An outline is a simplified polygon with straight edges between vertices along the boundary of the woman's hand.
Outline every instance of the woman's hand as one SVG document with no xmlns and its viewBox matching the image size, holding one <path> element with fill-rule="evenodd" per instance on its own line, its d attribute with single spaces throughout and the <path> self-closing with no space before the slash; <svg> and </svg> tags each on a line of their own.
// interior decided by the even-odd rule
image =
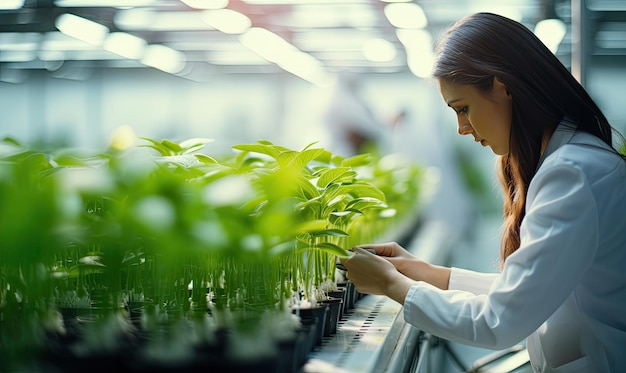
<svg viewBox="0 0 626 373">
<path fill-rule="evenodd" d="M 406 295 L 413 282 L 413 281 L 397 271 L 393 264 L 384 258 L 371 253 L 366 250 L 356 246 L 353 250 L 354 254 L 350 257 L 345 259 L 340 260 L 347 270 L 347 277 L 356 287 L 359 292 L 371 294 L 385 295 L 399 303 L 403 304 Z"/>
<path fill-rule="evenodd" d="M 448 288 L 450 273 L 450 268 L 433 265 L 417 258 L 401 246 L 395 242 L 387 242 L 389 243 L 360 245 L 357 248 L 372 250 L 379 256 L 385 259 L 393 265 L 400 273 L 409 278 L 416 281 L 424 281 L 429 283 L 444 290 Z"/>
<path fill-rule="evenodd" d="M 358 247 L 363 249 L 374 250 L 377 255 L 383 257 L 393 264 L 395 268 L 406 276 L 415 280 L 419 280 L 419 273 L 416 272 L 420 269 L 414 267 L 421 262 L 401 246 L 395 242 L 390 242 L 388 243 L 377 244 L 359 245 Z"/>
</svg>

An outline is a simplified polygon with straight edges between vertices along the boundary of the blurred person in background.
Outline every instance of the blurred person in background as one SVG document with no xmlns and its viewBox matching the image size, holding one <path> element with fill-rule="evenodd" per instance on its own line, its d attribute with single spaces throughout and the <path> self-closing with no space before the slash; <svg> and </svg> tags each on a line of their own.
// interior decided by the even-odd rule
<svg viewBox="0 0 626 373">
<path fill-rule="evenodd" d="M 356 73 L 342 72 L 337 75 L 335 85 L 324 110 L 322 119 L 328 136 L 329 143 L 327 149 L 334 153 L 345 157 L 349 157 L 357 154 L 375 152 L 382 154 L 387 153 L 390 133 L 390 126 L 375 115 L 367 101 L 362 97 L 362 86 Z"/>
<path fill-rule="evenodd" d="M 385 295 L 404 305 L 404 319 L 419 329 L 448 340 L 484 348 L 505 349 L 526 339 L 531 368 L 537 372 L 626 372 L 626 232 L 624 218 L 626 211 L 626 160 L 616 149 L 613 138 L 625 139 L 610 126 L 605 116 L 585 90 L 549 49 L 525 25 L 492 13 L 477 13 L 461 20 L 448 31 L 439 45 L 433 74 L 445 103 L 456 113 L 458 132 L 491 149 L 498 157 L 498 169 L 503 191 L 503 222 L 499 271 L 484 273 L 435 265 L 422 261 L 395 243 L 366 244 L 353 248 L 354 255 L 342 260 L 349 278 L 360 292 Z"/>
</svg>

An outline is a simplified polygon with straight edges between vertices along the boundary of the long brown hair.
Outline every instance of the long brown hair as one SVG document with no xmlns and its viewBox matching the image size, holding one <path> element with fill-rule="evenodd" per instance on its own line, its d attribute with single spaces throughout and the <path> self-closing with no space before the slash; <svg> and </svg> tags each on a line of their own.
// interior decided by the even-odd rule
<svg viewBox="0 0 626 373">
<path fill-rule="evenodd" d="M 565 116 L 575 124 L 577 130 L 590 132 L 612 147 L 612 129 L 606 118 L 585 90 L 560 61 L 531 31 L 519 22 L 491 13 L 476 13 L 459 21 L 449 29 L 438 46 L 433 76 L 438 79 L 444 79 L 453 84 L 472 85 L 485 92 L 491 90 L 494 76 L 504 83 L 512 98 L 512 117 L 509 152 L 498 159 L 498 176 L 504 192 L 503 212 L 504 218 L 501 248 L 501 264 L 520 247 L 520 226 L 525 214 L 527 189 L 537 169 L 541 155 L 542 142 L 546 131 L 552 131 Z"/>
</svg>

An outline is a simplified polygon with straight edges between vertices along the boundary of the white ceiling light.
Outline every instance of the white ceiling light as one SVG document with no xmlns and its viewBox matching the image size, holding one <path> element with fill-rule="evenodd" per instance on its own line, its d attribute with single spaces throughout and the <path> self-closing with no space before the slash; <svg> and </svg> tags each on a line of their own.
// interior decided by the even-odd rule
<svg viewBox="0 0 626 373">
<path fill-rule="evenodd" d="M 180 73 L 186 65 L 186 59 L 184 54 L 171 48 L 162 45 L 158 45 L 149 45 L 144 56 L 140 61 L 144 64 L 172 74 Z"/>
<path fill-rule="evenodd" d="M 109 35 L 106 39 L 103 46 L 104 49 L 129 59 L 139 59 L 144 55 L 147 44 L 145 40 L 130 34 L 122 32 L 116 32 Z"/>
<path fill-rule="evenodd" d="M 248 17 L 241 13 L 230 9 L 221 9 L 219 10 L 211 10 L 205 11 L 202 17 L 203 21 L 215 29 L 228 34 L 241 34 L 251 27 L 251 21 Z"/>
<path fill-rule="evenodd" d="M 89 20 L 69 13 L 64 13 L 57 18 L 55 24 L 57 28 L 60 31 L 65 34 L 90 44 L 97 45 L 101 45 L 109 31 L 107 27 L 98 23 Z"/>
<path fill-rule="evenodd" d="M 312 56 L 301 51 L 278 35 L 266 29 L 257 27 L 253 27 L 244 33 L 240 35 L 240 42 L 247 47 L 267 60 L 276 64 L 285 70 L 308 81 L 321 86 L 327 84 L 328 80 L 328 76 L 320 62 Z"/>
<path fill-rule="evenodd" d="M 21 8 L 24 4 L 24 0 L 4 0 L 0 1 L 0 9 L 4 10 L 17 9 Z"/>
<path fill-rule="evenodd" d="M 61 32 L 48 32 L 44 34 L 40 49 L 43 51 L 56 51 L 79 50 L 93 50 L 98 48 L 94 45 L 65 34 Z"/>
<path fill-rule="evenodd" d="M 400 29 L 395 32 L 398 38 L 405 48 L 407 59 L 407 65 L 410 71 L 415 75 L 421 78 L 425 78 L 429 77 L 432 71 L 432 67 L 434 62 L 434 54 L 432 44 L 432 37 L 427 31 L 414 29 Z"/>
<path fill-rule="evenodd" d="M 534 32 L 539 39 L 549 48 L 552 53 L 556 53 L 559 45 L 563 39 L 566 33 L 566 29 L 565 25 L 561 20 L 555 19 L 545 19 L 538 22 L 535 27 Z"/>
<path fill-rule="evenodd" d="M 114 18 L 114 22 L 117 27 L 122 28 L 127 30 L 131 30 L 143 28 L 153 23 L 156 15 L 154 11 L 151 11 L 145 8 L 133 8 L 119 11 L 115 14 Z"/>
<path fill-rule="evenodd" d="M 141 30 L 164 31 L 199 30 L 205 30 L 209 29 L 208 25 L 202 19 L 202 12 L 194 11 L 155 11 L 142 8 L 134 8 L 118 11 L 113 21 L 117 26 L 126 30 Z"/>
<path fill-rule="evenodd" d="M 185 4 L 192 8 L 199 9 L 207 9 L 205 10 L 214 9 L 221 9 L 225 8 L 228 4 L 230 0 L 180 0 Z"/>
<path fill-rule="evenodd" d="M 338 0 L 242 0 L 244 3 L 258 5 L 280 5 L 284 4 L 288 5 L 311 4 L 336 4 Z M 346 4 L 351 3 L 370 3 L 370 0 L 342 0 L 341 3 Z"/>
<path fill-rule="evenodd" d="M 330 83 L 330 78 L 324 70 L 322 63 L 309 54 L 295 50 L 290 53 L 281 56 L 277 63 L 283 69 L 305 80 L 320 86 L 324 86 Z"/>
<path fill-rule="evenodd" d="M 366 58 L 370 61 L 377 62 L 388 62 L 393 60 L 396 56 L 397 52 L 395 47 L 392 43 L 385 39 L 381 38 L 373 38 L 366 41 L 363 46 L 363 53 Z"/>
<path fill-rule="evenodd" d="M 54 3 L 56 6 L 63 7 L 125 7 L 144 6 L 153 4 L 156 0 L 55 0 Z"/>
<path fill-rule="evenodd" d="M 240 42 L 244 45 L 264 58 L 271 62 L 277 62 L 281 55 L 292 51 L 296 48 L 278 35 L 266 29 L 258 27 L 251 28 L 240 36 Z"/>
<path fill-rule="evenodd" d="M 427 25 L 427 19 L 421 7 L 414 3 L 391 3 L 384 6 L 384 14 L 392 25 L 398 28 L 417 29 L 425 28 Z"/>
</svg>

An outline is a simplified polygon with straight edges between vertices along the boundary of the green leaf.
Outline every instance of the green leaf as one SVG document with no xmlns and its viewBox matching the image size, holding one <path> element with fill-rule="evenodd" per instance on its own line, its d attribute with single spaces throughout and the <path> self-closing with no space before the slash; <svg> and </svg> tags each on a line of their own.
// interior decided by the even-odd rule
<svg viewBox="0 0 626 373">
<path fill-rule="evenodd" d="M 21 144 L 15 139 L 11 137 L 5 137 L 0 141 L 16 146 L 21 146 Z"/>
<path fill-rule="evenodd" d="M 186 148 L 185 147 L 183 151 L 181 151 L 181 154 L 190 154 L 195 152 L 201 149 L 206 145 L 202 144 L 196 144 L 196 145 Z"/>
<path fill-rule="evenodd" d="M 349 251 L 344 249 L 337 245 L 329 242 L 323 242 L 325 243 L 320 243 L 315 246 L 315 248 L 328 253 L 334 255 L 338 257 L 347 257 L 351 256 Z"/>
<path fill-rule="evenodd" d="M 307 221 L 301 224 L 296 227 L 296 231 L 300 233 L 324 231 L 327 225 L 328 225 L 328 221 L 320 219 L 321 220 L 313 220 Z"/>
<path fill-rule="evenodd" d="M 195 154 L 194 157 L 199 161 L 204 164 L 218 164 L 218 161 L 211 157 L 207 155 L 201 154 Z"/>
<path fill-rule="evenodd" d="M 364 210 L 368 208 L 378 207 L 379 208 L 385 208 L 388 206 L 384 202 L 379 199 L 370 197 L 359 197 L 351 201 L 346 205 L 346 209 Z"/>
<path fill-rule="evenodd" d="M 85 161 L 74 156 L 70 155 L 63 154 L 58 156 L 54 158 L 54 161 L 60 166 L 85 166 L 86 162 Z"/>
<path fill-rule="evenodd" d="M 310 232 L 311 235 L 317 237 L 325 236 L 340 237 L 345 237 L 349 235 L 348 233 L 342 230 L 338 229 L 325 229 L 318 231 Z"/>
<path fill-rule="evenodd" d="M 198 145 L 203 146 L 209 143 L 214 142 L 214 139 L 210 138 L 190 138 L 178 144 L 184 149 L 187 149 L 198 146 Z"/>
<path fill-rule="evenodd" d="M 303 168 L 313 160 L 317 158 L 324 153 L 325 150 L 322 148 L 313 148 L 311 149 L 307 149 L 297 153 L 295 157 L 289 162 L 288 166 L 293 167 L 299 170 L 303 169 Z"/>
<path fill-rule="evenodd" d="M 161 143 L 165 148 L 169 149 L 175 154 L 179 154 L 183 149 L 180 145 L 172 141 L 165 139 L 161 141 Z"/>
<path fill-rule="evenodd" d="M 335 165 L 341 166 L 342 163 L 345 158 L 345 157 L 339 155 L 333 154 L 331 156 L 331 163 Z"/>
<path fill-rule="evenodd" d="M 384 193 L 380 189 L 375 186 L 371 184 L 365 183 L 357 183 L 351 184 L 347 184 L 340 186 L 343 192 L 354 196 L 358 198 L 364 198 L 368 197 L 377 199 L 381 201 L 386 202 L 386 197 Z"/>
<path fill-rule="evenodd" d="M 309 148 L 319 142 L 317 141 L 313 141 L 315 142 L 312 142 L 305 146 L 302 150 L 303 151 L 309 149 Z"/>
<path fill-rule="evenodd" d="M 279 162 L 280 167 L 287 167 L 291 162 L 298 154 L 299 153 L 293 150 L 287 150 L 289 151 L 285 151 L 281 152 L 277 158 L 278 164 Z"/>
<path fill-rule="evenodd" d="M 321 202 L 320 201 L 322 196 L 318 196 L 298 203 L 295 206 L 296 209 L 301 210 L 308 207 L 313 204 L 320 205 L 321 205 Z"/>
<path fill-rule="evenodd" d="M 320 191 L 312 184 L 310 180 L 303 176 L 299 176 L 297 180 L 299 190 L 302 195 L 304 199 L 308 200 L 320 197 Z"/>
<path fill-rule="evenodd" d="M 326 188 L 330 184 L 341 178 L 341 177 L 351 170 L 347 167 L 339 167 L 335 168 L 329 168 L 321 172 L 319 178 L 316 185 L 320 188 Z"/>
<path fill-rule="evenodd" d="M 281 153 L 281 151 L 272 145 L 264 144 L 237 144 L 239 145 L 234 145 L 230 148 L 247 152 L 253 152 L 267 155 L 277 160 Z"/>
<path fill-rule="evenodd" d="M 344 167 L 350 167 L 355 168 L 353 167 L 363 166 L 367 165 L 371 163 L 372 158 L 370 154 L 359 154 L 345 159 L 341 161 L 341 166 Z"/>
<path fill-rule="evenodd" d="M 160 155 L 164 156 L 173 155 L 171 150 L 159 142 L 150 138 L 142 137 L 141 139 L 145 140 L 151 143 L 151 145 L 140 145 L 140 147 L 149 147 L 155 149 Z"/>
<path fill-rule="evenodd" d="M 334 211 L 330 213 L 332 214 L 331 215 L 339 217 L 350 215 L 356 213 L 353 211 Z"/>
<path fill-rule="evenodd" d="M 195 167 L 201 165 L 201 162 L 193 155 L 186 154 L 188 155 L 175 155 L 167 156 L 155 159 L 156 163 L 171 163 L 179 165 L 185 168 L 190 168 Z"/>
<path fill-rule="evenodd" d="M 343 194 L 344 195 L 339 195 L 335 197 L 325 205 L 328 207 L 331 207 L 335 205 L 340 202 L 341 202 L 347 198 L 347 195 Z"/>
</svg>

